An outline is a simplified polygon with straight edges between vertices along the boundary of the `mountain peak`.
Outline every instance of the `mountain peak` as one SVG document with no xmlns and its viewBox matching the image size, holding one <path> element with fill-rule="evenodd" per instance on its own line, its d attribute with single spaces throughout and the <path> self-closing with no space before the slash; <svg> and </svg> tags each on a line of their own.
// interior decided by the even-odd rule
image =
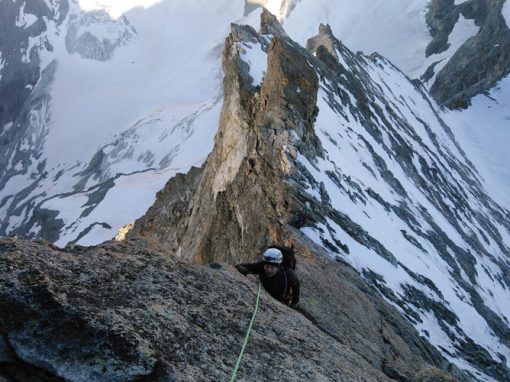
<svg viewBox="0 0 510 382">
<path fill-rule="evenodd" d="M 277 18 L 264 7 L 261 14 L 260 27 L 260 34 L 263 35 L 271 34 L 275 36 L 287 36 L 286 32 L 285 32 Z"/>
<path fill-rule="evenodd" d="M 336 50 L 335 45 L 340 43 L 334 36 L 330 26 L 321 23 L 319 26 L 319 34 L 307 40 L 306 45 L 306 49 L 311 51 L 313 53 L 317 53 L 318 57 L 322 56 L 319 48 L 326 49 L 327 51 L 335 60 L 338 64 L 338 55 Z"/>
</svg>

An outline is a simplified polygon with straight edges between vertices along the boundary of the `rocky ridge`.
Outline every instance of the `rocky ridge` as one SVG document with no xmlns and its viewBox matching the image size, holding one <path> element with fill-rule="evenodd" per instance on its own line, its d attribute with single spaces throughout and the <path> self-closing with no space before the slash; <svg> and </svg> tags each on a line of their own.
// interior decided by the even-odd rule
<svg viewBox="0 0 510 382">
<path fill-rule="evenodd" d="M 301 155 L 312 159 L 324 152 L 312 126 L 317 115 L 318 74 L 310 63 L 316 60 L 313 55 L 287 38 L 274 17 L 265 11 L 262 18 L 262 30 L 276 34 L 272 38 L 257 33 L 250 28 L 233 25 L 224 53 L 225 95 L 221 125 L 213 152 L 203 167 L 171 179 L 148 214 L 135 224 L 127 240 L 90 247 L 71 246 L 60 249 L 48 243 L 28 242 L 5 238 L 0 242 L 0 306 L 8 313 L 0 319 L 3 343 L 1 348 L 0 375 L 10 382 L 36 376 L 44 380 L 126 380 L 149 381 L 226 379 L 231 371 L 253 306 L 255 288 L 229 266 L 221 263 L 253 259 L 260 248 L 269 243 L 294 244 L 299 255 L 298 270 L 303 286 L 301 309 L 295 312 L 264 295 L 250 346 L 241 370 L 244 380 L 440 381 L 467 380 L 471 378 L 449 362 L 435 349 L 347 263 L 340 258 L 336 261 L 299 230 L 307 203 L 317 203 L 303 190 L 305 182 L 293 159 Z M 260 43 L 268 52 L 268 67 L 262 84 L 256 84 L 240 54 L 254 42 Z M 328 50 L 318 47 L 317 55 L 327 61 Z"/>
<path fill-rule="evenodd" d="M 304 49 L 289 39 L 274 17 L 264 12 L 260 34 L 250 27 L 233 25 L 223 53 L 225 99 L 214 150 L 202 167 L 171 179 L 145 217 L 136 222 L 130 236 L 135 241 L 141 236 L 149 240 L 148 253 L 165 252 L 177 270 L 182 259 L 199 265 L 219 261 L 231 263 L 257 258 L 259 249 L 270 243 L 293 244 L 299 249 L 300 274 L 308 287 L 301 313 L 321 331 L 354 352 L 353 370 L 362 370 L 363 380 L 434 380 L 451 378 L 435 368 L 453 371 L 459 380 L 484 380 L 484 373 L 500 380 L 508 380 L 504 346 L 486 349 L 470 337 L 441 284 L 407 265 L 405 258 L 360 220 L 354 211 L 376 216 L 375 210 L 404 222 L 401 232 L 410 255 L 423 253 L 446 262 L 458 298 L 469 302 L 490 327 L 489 335 L 508 345 L 508 328 L 502 315 L 486 302 L 491 298 L 483 293 L 481 274 L 504 288 L 508 283 L 507 211 L 501 209 L 485 195 L 476 173 L 456 144 L 418 83 L 402 82 L 395 86 L 384 76 L 402 76 L 383 56 L 354 54 L 341 44 L 325 25 Z M 33 365 L 41 375 L 61 375 L 70 364 L 57 357 L 50 365 L 44 354 L 62 353 L 61 348 L 28 356 L 5 340 L 3 345 L 9 378 L 24 378 L 11 372 L 16 365 Z M 167 375 L 206 377 L 203 370 L 189 370 L 187 365 L 200 368 L 210 363 L 186 359 L 178 366 L 150 366 L 152 360 L 144 353 L 131 364 L 134 378 L 148 373 L 151 378 L 174 378 Z M 34 253 L 47 253 L 47 246 L 37 247 L 8 239 L 1 252 L 6 254 L 5 297 L 12 296 L 11 271 L 43 266 L 15 260 L 26 245 Z M 76 250 L 91 255 L 112 251 L 137 257 L 142 248 L 128 242 L 87 249 L 72 246 L 64 251 L 52 249 L 57 269 L 50 276 L 61 282 L 60 259 Z M 345 262 L 355 265 L 364 247 L 383 269 L 390 263 L 395 273 L 405 273 L 408 278 L 401 291 L 391 289 L 391 281 L 365 265 L 357 268 L 364 280 Z M 401 314 L 418 327 L 431 314 L 454 346 L 440 347 L 443 357 L 402 318 Z M 379 188 L 339 165 L 343 162 L 333 160 L 335 150 L 350 151 L 349 145 L 364 155 L 363 167 L 384 187 Z M 45 319 L 35 324 L 26 317 L 15 317 L 4 326 L 10 332 L 33 325 L 48 325 Z M 321 118 L 333 109 L 344 129 L 331 134 Z M 105 370 L 114 378 L 122 378 L 117 371 L 121 355 L 108 358 L 114 342 L 107 342 L 105 358 L 113 362 Z M 267 69 L 261 73 L 247 57 L 258 49 L 267 55 Z M 416 192 L 393 166 L 393 161 L 424 193 L 426 202 L 412 203 Z M 101 259 L 88 265 L 99 274 L 118 275 Z M 452 360 L 460 356 L 469 366 L 467 374 L 459 371 L 442 357 Z M 319 367 L 316 375 L 300 370 L 296 378 L 315 376 L 330 379 L 334 377 Z M 100 367 L 94 361 L 85 375 L 98 375 Z M 141 284 L 141 294 L 153 295 L 154 289 Z M 355 205 L 355 210 L 344 211 L 337 202 Z M 30 287 L 16 290 L 22 296 L 31 295 Z M 143 333 L 149 343 L 157 342 L 152 333 Z M 88 289 L 82 293 L 93 299 L 97 291 Z M 429 104 L 428 117 L 417 107 Z M 412 98 L 398 88 L 413 89 Z M 435 123 L 445 130 L 444 136 L 437 133 Z M 268 363 L 256 363 L 258 373 Z M 127 333 L 139 333 L 139 328 L 128 328 Z M 438 225 L 436 211 L 445 217 Z M 100 283 L 116 282 L 99 276 Z M 30 337 L 30 330 L 21 334 L 21 339 Z M 106 332 L 117 330 L 108 322 Z M 450 224 L 458 231 L 443 231 Z M 338 262 L 329 261 L 326 255 L 338 258 Z M 43 280 L 36 288 L 47 289 Z M 333 305 L 322 303 L 325 295 Z M 44 299 L 34 310 L 43 309 Z M 129 299 L 122 305 L 138 304 Z M 419 333 L 430 338 L 426 329 Z M 425 136 L 417 131 L 423 125 Z M 154 269 L 163 266 L 157 260 Z M 66 313 L 77 307 L 65 307 Z M 372 324 L 381 321 L 381 327 Z"/>
<path fill-rule="evenodd" d="M 412 82 L 381 56 L 353 54 L 335 38 L 328 26 L 320 26 L 319 35 L 308 41 L 307 50 L 290 40 L 274 17 L 264 11 L 260 33 L 247 26 L 232 25 L 232 32 L 226 41 L 223 57 L 224 79 L 224 103 L 214 149 L 203 166 L 170 180 L 144 217 L 135 222 L 129 237 L 151 237 L 182 258 L 200 264 L 216 261 L 232 263 L 256 258 L 260 248 L 272 243 L 295 244 L 302 232 L 329 252 L 349 262 L 415 325 L 422 328 L 430 318 L 443 334 L 431 340 L 441 342 L 445 336 L 451 344 L 439 348 L 450 360 L 461 359 L 473 379 L 490 377 L 505 380 L 510 379 L 506 359 L 509 329 L 504 317 L 495 312 L 478 286 L 479 268 L 505 290 L 508 286 L 508 212 L 495 204 L 484 192 L 477 175 L 419 83 Z M 452 305 L 468 306 L 487 328 L 496 345 L 479 345 L 483 337 L 472 338 L 466 328 L 473 316 L 459 317 Z M 333 158 L 350 150 L 362 166 L 364 173 L 349 173 L 352 163 L 346 168 Z M 433 258 L 425 266 L 444 267 L 444 276 L 412 269 L 413 256 L 423 262 L 422 254 Z M 402 237 L 390 241 L 381 236 L 374 227 L 391 225 L 400 220 Z M 258 50 L 267 55 L 267 67 L 260 82 L 260 69 L 248 58 Z M 390 287 L 395 271 L 404 273 L 399 285 Z M 374 210 L 381 210 L 377 220 L 370 220 Z M 368 249 L 371 260 L 359 258 Z M 417 193 L 424 196 L 419 203 L 413 200 Z M 338 120 L 322 119 L 333 113 Z M 452 281 L 448 286 L 443 283 L 444 278 Z M 429 337 L 429 331 L 422 329 L 422 333 Z"/>
<path fill-rule="evenodd" d="M 296 154 L 296 148 L 320 153 L 320 146 L 313 134 L 312 122 L 317 110 L 315 105 L 318 86 L 317 75 L 299 52 L 302 48 L 292 45 L 277 22 L 268 22 L 269 13 L 262 14 L 264 32 L 277 34 L 271 42 L 250 28 L 233 25 L 233 31 L 227 39 L 223 56 L 224 78 L 224 100 L 219 129 L 215 137 L 215 148 L 204 165 L 203 169 L 195 169 L 185 176 L 179 176 L 171 180 L 161 192 L 155 204 L 145 216 L 136 222 L 131 234 L 158 238 L 183 257 L 201 263 L 212 261 L 226 261 L 233 262 L 254 257 L 254 248 L 259 248 L 272 239 L 287 240 L 285 219 L 294 215 L 304 207 L 305 200 L 297 195 L 299 179 L 295 178 L 295 170 L 287 156 Z M 249 67 L 240 57 L 241 42 L 255 42 L 261 43 L 268 52 L 269 69 L 259 90 L 249 75 Z"/>
</svg>

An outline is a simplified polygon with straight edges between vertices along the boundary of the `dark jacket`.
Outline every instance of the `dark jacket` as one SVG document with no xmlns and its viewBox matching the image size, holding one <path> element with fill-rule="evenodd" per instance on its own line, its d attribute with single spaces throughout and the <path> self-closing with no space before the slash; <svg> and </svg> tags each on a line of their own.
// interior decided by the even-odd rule
<svg viewBox="0 0 510 382">
<path fill-rule="evenodd" d="M 284 268 L 280 265 L 278 272 L 272 277 L 267 276 L 264 270 L 264 262 L 261 261 L 256 263 L 245 263 L 236 265 L 236 268 L 244 275 L 251 274 L 255 274 L 259 275 L 260 282 L 268 293 L 276 299 L 283 303 L 295 305 L 299 302 L 300 288 L 300 282 L 295 272 L 290 268 Z"/>
</svg>

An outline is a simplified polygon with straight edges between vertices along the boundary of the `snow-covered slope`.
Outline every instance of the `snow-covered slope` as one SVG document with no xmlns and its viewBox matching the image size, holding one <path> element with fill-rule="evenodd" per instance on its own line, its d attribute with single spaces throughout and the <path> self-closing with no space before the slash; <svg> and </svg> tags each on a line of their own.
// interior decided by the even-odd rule
<svg viewBox="0 0 510 382">
<path fill-rule="evenodd" d="M 384 57 L 376 54 L 369 57 L 353 53 L 333 37 L 328 27 L 323 26 L 319 36 L 308 42 L 309 49 L 326 48 L 316 54 L 326 65 L 307 59 L 317 72 L 321 83 L 317 99 L 318 115 L 313 127 L 325 151 L 314 158 L 303 154 L 297 155 L 297 164 L 309 196 L 308 210 L 303 211 L 300 230 L 335 257 L 350 263 L 413 323 L 419 331 L 451 361 L 469 373 L 475 381 L 509 381 L 510 337 L 510 278 L 510 212 L 491 199 L 480 177 L 445 122 L 452 114 L 441 109 L 433 102 L 422 84 L 409 78 Z M 266 55 L 263 40 L 241 45 L 242 57 L 250 66 L 250 77 L 260 79 L 265 70 L 260 65 Z"/>
<path fill-rule="evenodd" d="M 466 110 L 449 112 L 445 117 L 462 146 L 484 179 L 490 193 L 502 204 L 510 209 L 510 154 L 509 150 L 510 134 L 510 75 L 502 80 L 486 95 L 479 95 L 472 99 L 472 105 Z"/>
</svg>

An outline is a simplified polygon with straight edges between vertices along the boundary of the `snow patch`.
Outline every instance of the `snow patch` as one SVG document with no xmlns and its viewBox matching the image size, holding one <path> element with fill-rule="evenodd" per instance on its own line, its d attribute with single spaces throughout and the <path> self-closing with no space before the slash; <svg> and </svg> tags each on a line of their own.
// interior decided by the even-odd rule
<svg viewBox="0 0 510 382">
<path fill-rule="evenodd" d="M 28 45 L 21 59 L 22 63 L 26 63 L 30 62 L 30 56 L 32 49 L 40 47 L 43 45 L 44 37 L 40 36 L 35 36 L 37 37 L 28 37 Z"/>
<path fill-rule="evenodd" d="M 113 238 L 121 227 L 144 214 L 149 207 L 154 203 L 156 192 L 160 190 L 174 173 L 173 169 L 164 171 L 152 171 L 123 176 L 116 179 L 112 188 L 89 216 L 76 216 L 76 212 L 81 212 L 82 207 L 88 202 L 91 191 L 74 195 L 68 197 L 51 199 L 43 204 L 43 208 L 61 211 L 57 218 L 64 220 L 67 230 L 66 234 L 62 235 L 56 244 L 64 247 L 69 241 L 79 239 L 78 243 L 82 245 L 94 245 Z M 96 227 L 92 230 L 86 232 L 88 227 Z M 107 223 L 106 228 L 100 223 Z M 84 236 L 79 238 L 80 234 Z"/>
<path fill-rule="evenodd" d="M 266 8 L 271 14 L 275 15 L 277 19 L 281 22 L 290 12 L 293 8 L 296 2 L 300 0 L 246 0 L 246 3 L 250 5 L 258 6 Z"/>
<path fill-rule="evenodd" d="M 19 15 L 17 16 L 15 24 L 18 28 L 27 28 L 29 27 L 38 20 L 37 16 L 34 15 L 29 13 L 25 13 L 25 11 L 24 11 L 26 3 L 24 2 L 20 9 Z"/>
<path fill-rule="evenodd" d="M 267 53 L 262 50 L 261 44 L 257 42 L 258 43 L 245 43 L 241 44 L 244 51 L 241 56 L 243 61 L 247 62 L 250 67 L 250 75 L 253 79 L 253 86 L 260 86 L 264 77 L 267 66 Z"/>
<path fill-rule="evenodd" d="M 156 4 L 161 2 L 163 0 L 121 0 L 123 1 L 115 0 L 78 0 L 79 5 L 83 11 L 103 10 L 106 11 L 113 19 L 117 19 L 125 13 L 130 10 L 134 8 L 140 7 L 145 9 Z"/>
<path fill-rule="evenodd" d="M 10 129 L 13 125 L 13 122 L 12 121 L 4 125 L 4 127 L 2 132 L 6 132 L 10 130 Z"/>
<path fill-rule="evenodd" d="M 503 5 L 502 11 L 502 15 L 504 18 L 508 28 L 510 28 L 510 0 L 506 0 L 506 1 Z"/>
</svg>

